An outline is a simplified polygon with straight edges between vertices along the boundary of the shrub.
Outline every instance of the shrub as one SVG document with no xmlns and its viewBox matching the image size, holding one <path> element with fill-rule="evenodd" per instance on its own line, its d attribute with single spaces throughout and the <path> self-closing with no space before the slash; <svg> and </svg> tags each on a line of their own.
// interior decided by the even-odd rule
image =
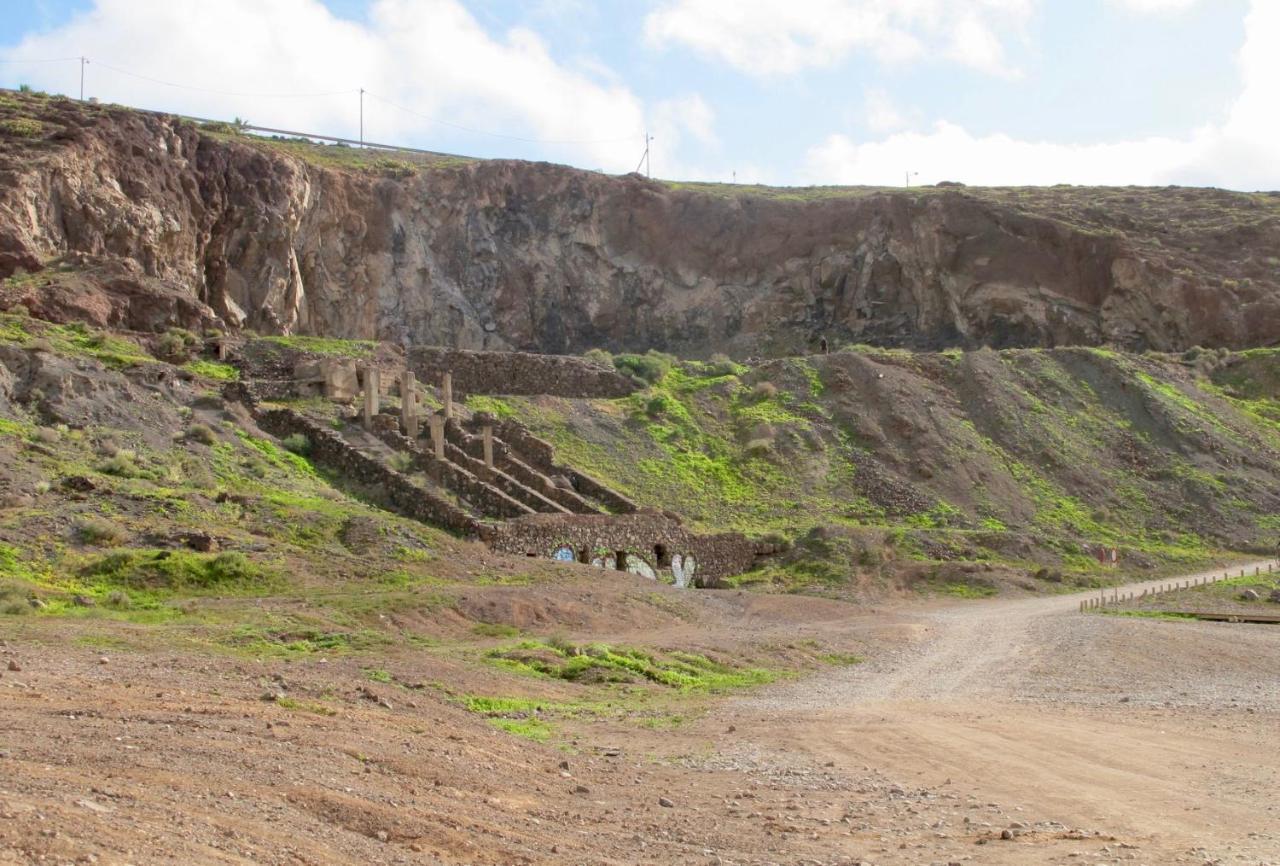
<svg viewBox="0 0 1280 866">
<path fill-rule="evenodd" d="M 611 353 L 606 350 L 598 348 L 594 348 L 587 351 L 583 354 L 583 358 L 587 361 L 607 369 L 614 369 L 614 359 Z"/>
<path fill-rule="evenodd" d="M 384 157 L 376 160 L 373 165 L 374 169 L 388 176 L 396 178 L 405 178 L 416 174 L 416 168 L 412 163 L 402 160 L 393 159 Z"/>
<path fill-rule="evenodd" d="M 709 361 L 705 366 L 706 373 L 713 376 L 720 376 L 735 375 L 739 373 L 742 368 L 726 355 L 722 353 L 716 353 L 711 356 Z"/>
<path fill-rule="evenodd" d="M 105 600 L 105 605 L 117 609 L 129 609 L 132 605 L 132 600 L 128 593 L 118 589 L 110 591 Z"/>
<path fill-rule="evenodd" d="M 761 401 L 771 399 L 777 395 L 778 389 L 773 383 L 766 381 L 760 381 L 752 388 L 752 396 L 757 400 Z"/>
<path fill-rule="evenodd" d="M 11 136 L 23 138 L 32 138 L 40 136 L 44 130 L 44 125 L 35 119 L 19 117 L 0 120 L 0 132 Z"/>
<path fill-rule="evenodd" d="M 58 442 L 61 438 L 61 434 L 57 429 L 49 427 L 38 427 L 35 432 L 35 438 L 39 441 L 46 444 L 53 444 Z"/>
<path fill-rule="evenodd" d="M 136 465 L 134 452 L 126 450 L 119 450 L 97 466 L 100 472 L 122 478 L 139 478 L 145 474 L 141 468 Z"/>
<path fill-rule="evenodd" d="M 664 395 L 657 395 L 647 401 L 645 409 L 647 415 L 651 418 L 657 419 L 669 414 L 671 399 Z"/>
<path fill-rule="evenodd" d="M 772 451 L 773 443 L 773 439 L 763 438 L 758 438 L 750 441 L 745 445 L 745 450 L 748 455 L 754 457 L 761 457 L 766 456 Z"/>
<path fill-rule="evenodd" d="M 126 539 L 126 532 L 120 527 L 104 519 L 95 517 L 89 517 L 77 521 L 75 528 L 75 534 L 80 543 L 101 547 L 112 547 L 120 544 Z"/>
<path fill-rule="evenodd" d="M 311 450 L 312 444 L 308 438 L 302 433 L 294 433 L 282 439 L 281 443 L 285 449 L 293 453 L 301 456 L 305 456 L 309 454 Z"/>
<path fill-rule="evenodd" d="M 191 331 L 179 328 L 171 328 L 156 340 L 156 352 L 159 357 L 175 363 L 181 363 L 189 361 L 200 342 L 198 337 Z"/>
<path fill-rule="evenodd" d="M 395 471 L 403 473 L 409 471 L 413 465 L 413 456 L 407 452 L 395 452 L 389 457 L 388 462 L 389 466 Z"/>
<path fill-rule="evenodd" d="M 192 425 L 186 432 L 186 439 L 197 442 L 210 446 L 216 444 L 217 438 L 213 430 L 206 425 L 197 423 Z"/>
<path fill-rule="evenodd" d="M 613 359 L 613 365 L 618 372 L 628 375 L 646 384 L 653 384 L 659 381 L 671 368 L 674 364 L 676 359 L 671 355 L 651 350 L 643 355 L 631 354 L 616 355 Z"/>
</svg>

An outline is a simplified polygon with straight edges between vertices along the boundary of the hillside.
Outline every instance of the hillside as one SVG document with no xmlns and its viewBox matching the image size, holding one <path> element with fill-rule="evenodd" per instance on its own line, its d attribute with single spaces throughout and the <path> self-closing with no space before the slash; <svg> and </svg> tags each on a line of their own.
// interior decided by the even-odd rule
<svg viewBox="0 0 1280 866">
<path fill-rule="evenodd" d="M 147 114 L 32 94 L 0 96 L 0 260 L 4 301 L 50 317 L 141 329 L 208 324 L 408 343 L 568 352 L 661 349 L 703 359 L 718 350 L 739 359 L 811 352 L 824 337 L 833 347 L 855 342 L 923 348 L 1106 345 L 1137 351 L 1273 345 L 1280 337 L 1280 195 L 1188 189 L 975 189 L 950 185 L 920 189 L 829 188 L 785 189 L 666 183 L 529 163 L 401 156 L 248 137 Z"/>
</svg>

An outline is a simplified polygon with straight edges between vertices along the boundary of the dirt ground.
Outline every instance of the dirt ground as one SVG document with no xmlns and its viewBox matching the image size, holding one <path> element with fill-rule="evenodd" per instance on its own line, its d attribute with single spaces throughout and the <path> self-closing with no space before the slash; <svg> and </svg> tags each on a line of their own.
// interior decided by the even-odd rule
<svg viewBox="0 0 1280 866">
<path fill-rule="evenodd" d="M 717 700 L 701 717 L 674 728 L 649 729 L 615 720 L 581 721 L 559 747 L 528 742 L 487 725 L 431 688 L 437 662 L 415 653 L 387 659 L 394 684 L 368 683 L 351 657 L 281 664 L 174 651 L 106 652 L 65 635 L 7 637 L 0 658 L 0 863 L 811 864 L 1280 863 L 1280 666 L 1280 628 L 1142 619 L 1077 613 L 1079 595 L 868 609 L 817 601 L 725 594 L 722 641 L 820 639 L 868 648 L 868 661 Z M 335 711 L 298 713 L 265 698 L 278 689 L 292 694 L 333 693 Z"/>
</svg>

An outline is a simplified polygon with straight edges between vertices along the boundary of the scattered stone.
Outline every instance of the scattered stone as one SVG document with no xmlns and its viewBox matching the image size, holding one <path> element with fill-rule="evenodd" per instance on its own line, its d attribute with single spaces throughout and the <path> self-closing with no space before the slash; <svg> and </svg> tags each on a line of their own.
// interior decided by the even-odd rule
<svg viewBox="0 0 1280 866">
<path fill-rule="evenodd" d="M 32 597 L 28 599 L 28 604 L 35 609 L 42 609 L 47 607 L 47 603 L 38 598 Z"/>
<path fill-rule="evenodd" d="M 1268 597 L 1268 602 L 1280 604 L 1280 589 L 1275 589 L 1271 591 Z"/>
<path fill-rule="evenodd" d="M 97 663 L 100 665 L 105 665 L 109 664 L 109 657 L 105 656 L 99 656 Z"/>
<path fill-rule="evenodd" d="M 1252 589 L 1246 589 L 1239 594 L 1239 599 L 1243 601 L 1258 601 L 1260 597 L 1259 593 Z"/>
<path fill-rule="evenodd" d="M 74 605 L 82 607 L 91 607 L 96 605 L 93 599 L 83 595 L 78 594 L 73 596 L 72 600 Z"/>
<path fill-rule="evenodd" d="M 674 802 L 669 799 L 665 797 L 659 797 L 658 803 L 661 807 L 668 808 L 674 808 Z"/>
<path fill-rule="evenodd" d="M 376 834 L 377 840 L 384 843 L 389 840 L 389 834 L 384 830 L 379 830 Z"/>
<path fill-rule="evenodd" d="M 1014 834 L 1011 829 L 1007 828 L 1001 831 L 1001 840 L 1011 840 L 1014 838 Z"/>
<path fill-rule="evenodd" d="M 22 669 L 21 665 L 15 660 L 11 659 L 8 663 L 7 667 L 9 671 L 16 672 L 20 672 Z"/>
<path fill-rule="evenodd" d="M 585 786 L 580 784 L 574 787 L 573 792 L 579 795 L 586 795 L 590 793 L 589 789 Z"/>
</svg>

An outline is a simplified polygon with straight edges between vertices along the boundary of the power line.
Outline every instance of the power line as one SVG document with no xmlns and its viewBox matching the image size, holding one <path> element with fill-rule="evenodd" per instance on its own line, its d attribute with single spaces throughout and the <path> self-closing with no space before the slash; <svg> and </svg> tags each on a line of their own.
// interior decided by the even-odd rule
<svg viewBox="0 0 1280 866">
<path fill-rule="evenodd" d="M 2 59 L 2 64 L 77 62 L 81 65 L 81 96 L 83 100 L 83 85 L 84 65 L 91 63 L 97 68 L 105 69 L 124 76 L 176 89 L 230 96 L 253 98 L 313 98 L 360 93 L 361 139 L 363 141 L 363 99 L 367 96 L 401 112 L 438 125 L 473 134 L 532 144 L 572 145 L 611 144 L 633 141 L 636 134 L 614 138 L 588 139 L 544 139 L 512 135 L 473 128 L 442 120 L 406 107 L 362 88 L 353 88 L 329 91 L 304 93 L 273 93 L 234 91 L 183 84 L 140 74 L 82 56 L 41 59 Z M 650 140 L 646 133 L 646 152 Z"/>
<path fill-rule="evenodd" d="M 92 61 L 97 68 L 104 68 L 126 76 L 173 88 L 223 95 L 246 97 L 275 98 L 310 98 L 348 94 L 356 92 L 355 88 L 340 90 L 306 93 L 271 93 L 232 91 L 181 84 L 138 74 L 97 61 Z"/>
<path fill-rule="evenodd" d="M 542 144 L 601 144 L 625 142 L 634 140 L 634 135 L 616 138 L 600 139 L 542 139 L 523 137 L 480 130 L 440 120 L 405 107 L 365 90 L 363 94 L 391 107 L 424 120 L 447 127 L 475 134 L 529 143 Z"/>
<path fill-rule="evenodd" d="M 71 57 L 36 59 L 12 58 L 0 59 L 0 63 L 9 64 L 37 64 L 78 61 L 82 58 L 78 57 Z"/>
</svg>

